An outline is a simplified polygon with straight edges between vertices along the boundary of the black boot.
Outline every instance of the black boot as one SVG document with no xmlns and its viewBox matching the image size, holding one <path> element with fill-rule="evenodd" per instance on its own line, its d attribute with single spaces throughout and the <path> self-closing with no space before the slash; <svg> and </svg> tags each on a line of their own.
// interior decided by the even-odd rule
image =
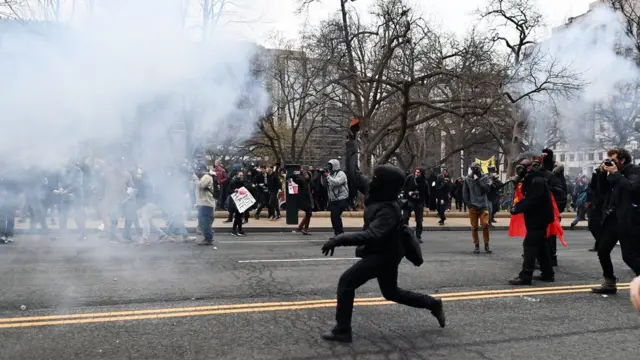
<svg viewBox="0 0 640 360">
<path fill-rule="evenodd" d="M 601 294 L 616 294 L 617 292 L 617 279 L 611 279 L 605 278 L 602 284 L 598 287 L 592 288 L 591 291 L 592 293 Z"/>
<path fill-rule="evenodd" d="M 532 285 L 532 281 L 529 279 L 530 280 L 523 279 L 519 277 L 517 277 L 509 281 L 509 284 L 512 285 L 520 286 L 523 285 Z"/>
<path fill-rule="evenodd" d="M 476 246 L 475 244 L 474 253 L 475 254 L 479 254 L 480 252 L 480 248 L 478 243 Z"/>
<path fill-rule="evenodd" d="M 443 303 L 441 299 L 437 299 L 437 305 L 431 310 L 431 314 L 437 319 L 440 327 L 444 328 L 446 324 L 446 319 L 445 314 L 443 308 Z"/>
<path fill-rule="evenodd" d="M 484 248 L 486 253 L 489 254 L 493 253 L 492 252 L 492 249 L 491 249 L 489 244 L 487 243 L 486 243 Z"/>
<path fill-rule="evenodd" d="M 554 274 L 550 276 L 543 274 L 532 277 L 535 280 L 545 282 L 554 282 L 555 280 Z"/>
<path fill-rule="evenodd" d="M 346 343 L 351 343 L 352 341 L 352 335 L 351 330 L 340 330 L 335 328 L 328 332 L 321 335 L 324 340 L 331 341 Z"/>
</svg>

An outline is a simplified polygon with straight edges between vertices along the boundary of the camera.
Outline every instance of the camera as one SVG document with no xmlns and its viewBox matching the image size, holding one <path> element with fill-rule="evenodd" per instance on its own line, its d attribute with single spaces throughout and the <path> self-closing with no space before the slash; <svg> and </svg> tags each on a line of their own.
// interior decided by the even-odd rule
<svg viewBox="0 0 640 360">
<path fill-rule="evenodd" d="M 614 165 L 614 161 L 612 159 L 608 158 L 603 161 L 603 162 L 604 165 L 608 166 L 612 166 Z"/>
</svg>

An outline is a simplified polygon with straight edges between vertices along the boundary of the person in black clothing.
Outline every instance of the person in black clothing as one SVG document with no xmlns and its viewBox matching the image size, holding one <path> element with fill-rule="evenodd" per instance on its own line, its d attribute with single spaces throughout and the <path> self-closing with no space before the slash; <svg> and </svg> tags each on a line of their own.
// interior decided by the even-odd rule
<svg viewBox="0 0 640 360">
<path fill-rule="evenodd" d="M 279 165 L 275 165 L 268 173 L 268 180 L 269 200 L 268 204 L 269 214 L 269 220 L 277 220 L 281 218 L 279 204 L 278 194 L 282 187 L 282 182 L 280 176 L 280 172 Z"/>
<path fill-rule="evenodd" d="M 414 212 L 416 224 L 416 235 L 420 243 L 422 243 L 421 237 L 423 230 L 423 226 L 424 208 L 429 196 L 425 175 L 423 169 L 415 169 L 414 173 L 408 176 L 404 185 L 404 196 L 407 201 L 404 209 L 403 210 L 403 221 L 407 226 L 412 212 Z"/>
<path fill-rule="evenodd" d="M 299 187 L 298 190 L 298 195 L 296 199 L 296 203 L 299 210 L 302 210 L 305 214 L 303 218 L 299 223 L 297 231 L 305 235 L 310 235 L 309 230 L 310 221 L 312 216 L 313 198 L 311 188 L 312 177 L 310 172 L 304 172 L 301 174 L 295 174 L 292 179 Z"/>
<path fill-rule="evenodd" d="M 257 173 L 255 176 L 254 183 L 256 187 L 256 192 L 257 196 L 256 198 L 258 205 L 255 215 L 256 220 L 260 218 L 260 214 L 265 205 L 269 211 L 269 218 L 272 215 L 270 211 L 269 204 L 268 176 L 266 166 L 262 165 L 257 169 Z"/>
<path fill-rule="evenodd" d="M 429 296 L 397 288 L 398 266 L 405 254 L 400 237 L 402 223 L 400 207 L 397 200 L 405 180 L 403 172 L 394 166 L 383 165 L 375 167 L 373 178 L 369 185 L 369 190 L 365 198 L 364 224 L 363 231 L 339 234 L 323 245 L 322 252 L 326 255 L 333 254 L 335 246 L 357 246 L 356 255 L 362 259 L 342 274 L 339 280 L 337 294 L 336 326 L 329 332 L 323 335 L 323 339 L 330 341 L 352 342 L 351 323 L 355 291 L 371 279 L 377 278 L 383 296 L 388 300 L 413 307 L 429 309 L 437 319 L 441 327 L 445 327 L 445 316 L 441 300 Z"/>
<path fill-rule="evenodd" d="M 246 236 L 243 230 L 243 214 L 238 209 L 232 198 L 228 201 L 230 202 L 229 207 L 233 214 L 233 219 L 232 236 Z M 229 184 L 229 188 L 230 194 L 238 192 L 240 188 L 244 187 L 244 174 L 240 171 L 233 177 Z"/>
<path fill-rule="evenodd" d="M 15 213 L 18 208 L 20 203 L 19 192 L 20 188 L 19 183 L 13 176 L 6 174 L 9 176 L 0 176 L 0 244 L 13 243 L 15 220 Z"/>
<path fill-rule="evenodd" d="M 603 215 L 604 197 L 599 193 L 598 189 L 600 186 L 598 181 L 601 177 L 600 174 L 602 170 L 597 168 L 592 175 L 591 180 L 588 186 L 585 207 L 587 211 L 588 221 L 588 228 L 595 240 L 594 247 L 588 250 L 595 253 L 598 249 L 599 240 L 601 237 Z"/>
<path fill-rule="evenodd" d="M 554 282 L 554 271 L 550 261 L 549 242 L 547 238 L 547 228 L 554 220 L 554 210 L 551 198 L 551 193 L 544 173 L 540 169 L 542 160 L 539 156 L 532 159 L 528 158 L 522 158 L 516 169 L 516 178 L 522 180 L 522 191 L 524 198 L 511 208 L 511 215 L 523 214 L 527 232 L 523 242 L 524 258 L 522 270 L 516 278 L 509 281 L 510 285 L 531 285 L 535 266 L 536 259 L 539 260 L 541 275 L 534 279 L 547 282 Z"/>
<path fill-rule="evenodd" d="M 640 167 L 633 165 L 630 153 L 622 148 L 614 148 L 608 151 L 608 158 L 601 165 L 597 180 L 599 194 L 603 197 L 602 216 L 602 227 L 598 245 L 598 256 L 603 272 L 604 281 L 601 286 L 592 289 L 592 292 L 600 294 L 613 294 L 617 292 L 617 283 L 611 259 L 611 252 L 619 240 L 623 260 L 636 274 L 640 276 L 640 245 L 637 240 L 637 235 L 640 231 Z"/>
<path fill-rule="evenodd" d="M 254 175 L 251 170 L 247 170 L 245 178 L 244 176 L 244 186 L 251 194 L 256 200 L 257 196 L 256 186 L 254 182 Z M 243 213 L 244 217 L 243 224 L 247 224 L 249 221 L 250 214 L 250 210 L 255 207 L 255 203 L 253 206 L 248 209 Z"/>
<path fill-rule="evenodd" d="M 455 194 L 456 208 L 459 211 L 463 211 L 463 209 L 466 213 L 466 204 L 464 204 L 463 197 L 463 190 L 464 180 L 463 178 L 459 178 L 455 180 L 454 184 L 455 188 L 454 192 Z"/>
<path fill-rule="evenodd" d="M 565 211 L 567 204 L 567 185 L 564 173 L 564 167 L 560 164 L 555 162 L 554 157 L 554 152 L 550 149 L 543 149 L 542 151 L 543 173 L 548 182 L 549 188 L 554 197 L 559 212 L 562 213 Z M 558 266 L 557 255 L 557 237 L 554 235 L 548 238 L 550 249 L 552 266 Z"/>
<path fill-rule="evenodd" d="M 438 174 L 435 181 L 435 185 L 432 187 L 431 194 L 431 198 L 435 198 L 435 208 L 437 212 L 440 219 L 439 224 L 442 227 L 445 223 L 446 218 L 445 214 L 450 191 L 450 187 L 442 174 Z"/>
</svg>

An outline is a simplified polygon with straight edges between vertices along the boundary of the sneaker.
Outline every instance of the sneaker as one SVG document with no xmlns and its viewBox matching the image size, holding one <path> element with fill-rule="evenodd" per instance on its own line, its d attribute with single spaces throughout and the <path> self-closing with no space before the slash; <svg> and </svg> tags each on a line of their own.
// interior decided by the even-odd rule
<svg viewBox="0 0 640 360">
<path fill-rule="evenodd" d="M 334 329 L 329 332 L 322 334 L 322 339 L 326 340 L 327 341 L 331 341 L 345 343 L 351 343 L 352 341 L 352 334 L 350 330 L 348 331 L 341 331 Z"/>
<path fill-rule="evenodd" d="M 233 221 L 228 219 L 224 221 L 222 222 L 224 223 L 230 223 Z"/>
<path fill-rule="evenodd" d="M 485 244 L 484 248 L 485 252 L 485 253 L 490 254 L 492 253 L 492 249 L 491 249 L 489 244 Z"/>
<path fill-rule="evenodd" d="M 241 237 L 245 237 L 247 236 L 245 232 L 241 231 L 240 233 L 239 231 L 236 235 L 236 236 Z"/>
<path fill-rule="evenodd" d="M 14 241 L 13 237 L 9 236 L 10 237 L 6 237 L 6 242 L 9 243 L 13 243 Z"/>
<path fill-rule="evenodd" d="M 603 282 L 599 287 L 595 287 L 591 289 L 592 294 L 593 293 L 600 294 L 616 294 L 617 292 L 617 280 L 615 279 L 609 279 L 605 278 Z"/>
<path fill-rule="evenodd" d="M 423 241 L 421 237 L 417 237 L 417 241 L 421 244 L 423 243 Z"/>
<path fill-rule="evenodd" d="M 238 233 L 236 231 L 232 231 L 231 235 L 234 236 L 238 236 Z"/>
<path fill-rule="evenodd" d="M 480 253 L 480 249 L 479 245 L 475 245 L 474 252 L 474 254 L 478 254 Z"/>
<path fill-rule="evenodd" d="M 211 246 L 213 245 L 213 241 L 208 241 L 204 240 L 200 242 L 197 244 L 200 246 Z"/>
</svg>

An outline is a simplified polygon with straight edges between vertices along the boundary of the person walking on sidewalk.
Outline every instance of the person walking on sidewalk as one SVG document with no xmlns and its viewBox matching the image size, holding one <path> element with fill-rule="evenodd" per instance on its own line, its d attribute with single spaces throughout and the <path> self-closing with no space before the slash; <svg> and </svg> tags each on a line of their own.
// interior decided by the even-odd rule
<svg viewBox="0 0 640 360">
<path fill-rule="evenodd" d="M 312 216 L 313 198 L 311 190 L 312 182 L 312 177 L 311 173 L 306 171 L 301 174 L 295 174 L 292 179 L 298 186 L 298 195 L 296 200 L 297 208 L 305 213 L 305 214 L 298 226 L 297 231 L 305 235 L 310 235 L 309 230 L 310 221 Z"/>
<path fill-rule="evenodd" d="M 491 186 L 491 180 L 487 175 L 482 173 L 482 169 L 478 163 L 475 162 L 471 164 L 471 172 L 467 177 L 464 183 L 463 190 L 464 201 L 468 208 L 469 217 L 472 229 L 472 235 L 474 246 L 474 253 L 480 254 L 478 224 L 479 221 L 482 228 L 483 238 L 486 253 L 492 253 L 490 246 L 489 211 L 489 207 L 487 195 Z"/>
<path fill-rule="evenodd" d="M 214 209 L 215 205 L 214 194 L 215 189 L 214 178 L 208 171 L 206 165 L 202 164 L 196 169 L 196 173 L 193 175 L 193 179 L 196 185 L 196 205 L 198 209 L 198 223 L 204 238 L 198 245 L 208 246 L 214 244 L 212 227 L 214 216 Z"/>
<path fill-rule="evenodd" d="M 329 202 L 328 208 L 330 212 L 331 223 L 334 230 L 334 234 L 337 235 L 344 233 L 342 218 L 341 219 L 342 214 L 349 206 L 348 200 L 349 194 L 348 179 L 345 173 L 340 168 L 340 161 L 333 159 L 328 162 L 327 168 L 324 174 L 328 188 Z"/>
<path fill-rule="evenodd" d="M 446 180 L 443 174 L 438 174 L 432 188 L 431 192 L 432 192 L 431 196 L 435 198 L 435 208 L 440 219 L 438 224 L 444 227 L 446 218 L 445 214 L 447 209 L 447 202 L 449 197 L 450 189 L 449 184 Z"/>
<path fill-rule="evenodd" d="M 408 225 L 412 212 L 414 213 L 416 224 L 416 235 L 420 243 L 422 243 L 423 221 L 425 204 L 428 200 L 429 194 L 426 179 L 424 175 L 424 170 L 417 168 L 412 175 L 409 175 L 406 180 L 404 186 L 404 196 L 407 201 L 404 209 L 403 210 L 403 221 L 405 225 Z"/>
</svg>

